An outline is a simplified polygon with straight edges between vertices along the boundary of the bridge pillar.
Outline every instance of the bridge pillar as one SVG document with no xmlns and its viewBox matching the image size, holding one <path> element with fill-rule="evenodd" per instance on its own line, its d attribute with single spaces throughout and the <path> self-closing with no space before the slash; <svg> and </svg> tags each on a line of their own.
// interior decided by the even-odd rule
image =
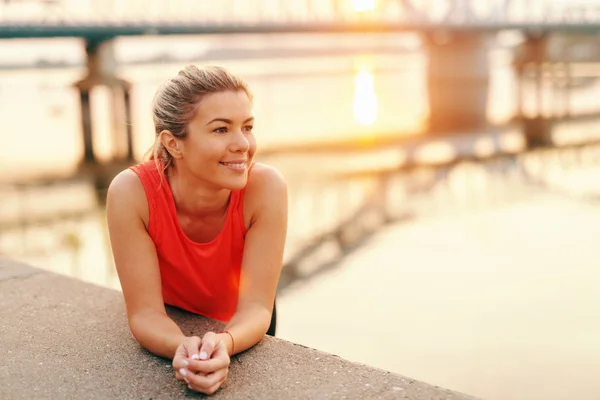
<svg viewBox="0 0 600 400">
<path fill-rule="evenodd" d="M 82 130 L 84 149 L 81 165 L 85 166 L 94 165 L 97 161 L 93 144 L 93 129 L 91 95 L 93 89 L 99 86 L 106 86 L 111 92 L 110 100 L 113 122 L 112 126 L 117 147 L 113 153 L 113 158 L 117 161 L 133 162 L 133 143 L 131 123 L 131 111 L 130 96 L 131 84 L 115 75 L 116 64 L 113 39 L 107 39 L 87 40 L 85 47 L 87 58 L 87 75 L 81 80 L 75 83 L 75 87 L 79 90 L 80 96 Z"/>
<path fill-rule="evenodd" d="M 558 68 L 563 69 L 559 64 L 548 62 L 548 35 L 526 35 L 525 42 L 518 48 L 513 62 L 518 84 L 518 108 L 516 118 L 522 125 L 526 141 L 527 149 L 552 145 L 551 132 L 552 123 L 548 120 L 553 116 L 553 110 L 548 110 L 546 97 L 554 95 L 546 89 L 546 76 L 548 71 L 551 83 L 555 84 L 554 74 L 561 72 L 569 82 L 569 66 L 564 67 L 564 71 L 559 71 Z M 528 94 L 534 96 L 533 101 L 525 102 Z M 564 113 L 570 113 L 569 108 L 565 107 Z M 564 93 L 568 96 L 568 86 Z M 530 81 L 531 85 L 524 86 Z"/>
<path fill-rule="evenodd" d="M 469 33 L 456 33 L 450 34 L 434 33 L 424 36 L 424 40 L 427 46 L 428 56 L 428 74 L 427 78 L 429 103 L 429 113 L 428 133 L 435 135 L 443 135 L 455 133 L 463 133 L 483 129 L 488 125 L 487 112 L 489 76 L 488 47 L 488 36 Z"/>
</svg>

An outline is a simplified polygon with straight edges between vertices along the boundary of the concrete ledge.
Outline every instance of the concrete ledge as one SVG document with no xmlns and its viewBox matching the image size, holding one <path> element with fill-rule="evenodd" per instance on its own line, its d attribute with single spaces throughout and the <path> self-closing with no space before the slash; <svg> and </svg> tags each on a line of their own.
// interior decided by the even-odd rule
<svg viewBox="0 0 600 400">
<path fill-rule="evenodd" d="M 0 257 L 0 349 L 3 356 L 0 362 L 0 398 L 7 400 L 27 398 L 32 399 L 172 399 L 186 397 L 207 397 L 193 392 L 176 381 L 169 361 L 154 356 L 140 347 L 129 332 L 121 293 L 37 269 Z M 349 362 L 336 356 L 275 338 L 266 337 L 257 346 L 232 358 L 228 382 L 211 398 L 218 399 L 407 399 L 465 400 L 473 398 L 368 366 Z M 186 334 L 200 334 L 208 329 L 220 329 L 220 323 L 171 308 L 169 312 Z"/>
</svg>

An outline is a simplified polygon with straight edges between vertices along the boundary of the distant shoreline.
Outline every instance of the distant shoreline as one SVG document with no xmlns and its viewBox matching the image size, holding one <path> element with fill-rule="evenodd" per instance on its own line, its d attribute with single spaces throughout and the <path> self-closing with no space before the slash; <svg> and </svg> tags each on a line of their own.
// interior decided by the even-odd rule
<svg viewBox="0 0 600 400">
<path fill-rule="evenodd" d="M 282 48 L 266 49 L 221 49 L 211 50 L 186 57 L 177 57 L 163 53 L 152 57 L 123 61 L 118 65 L 146 65 L 168 63 L 182 63 L 206 60 L 230 60 L 284 58 L 309 57 L 354 55 L 369 54 L 383 54 L 396 55 L 415 53 L 420 51 L 404 47 L 388 46 L 370 46 L 357 48 L 329 48 L 319 49 L 299 48 L 287 49 Z M 0 71 L 10 71 L 26 69 L 56 69 L 81 67 L 86 66 L 84 62 L 49 61 L 42 58 L 33 63 L 7 64 L 0 64 Z"/>
</svg>

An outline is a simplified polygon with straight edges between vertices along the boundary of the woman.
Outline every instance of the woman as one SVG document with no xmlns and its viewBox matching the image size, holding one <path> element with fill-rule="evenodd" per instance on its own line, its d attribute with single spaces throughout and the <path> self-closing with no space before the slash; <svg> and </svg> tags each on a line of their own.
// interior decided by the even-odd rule
<svg viewBox="0 0 600 400">
<path fill-rule="evenodd" d="M 122 172 L 111 182 L 107 197 L 107 217 L 113 253 L 124 296 L 130 328 L 137 341 L 152 353 L 173 360 L 176 378 L 186 382 L 191 389 L 208 394 L 214 393 L 226 379 L 231 355 L 246 350 L 260 341 L 270 327 L 277 285 L 281 269 L 287 225 L 287 189 L 281 175 L 273 168 L 252 162 L 257 147 L 253 132 L 252 97 L 245 83 L 222 68 L 212 67 L 201 69 L 190 65 L 163 85 L 156 94 L 153 109 L 156 137 L 151 159 Z M 164 303 L 228 323 L 223 332 L 207 332 L 201 337 L 186 337 L 166 313 Z"/>
</svg>

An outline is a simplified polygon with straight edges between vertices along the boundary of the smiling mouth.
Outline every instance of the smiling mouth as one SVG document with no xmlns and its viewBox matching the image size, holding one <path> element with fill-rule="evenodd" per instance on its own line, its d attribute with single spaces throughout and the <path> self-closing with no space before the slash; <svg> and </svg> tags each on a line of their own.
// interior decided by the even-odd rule
<svg viewBox="0 0 600 400">
<path fill-rule="evenodd" d="M 219 164 L 233 169 L 237 169 L 240 170 L 245 169 L 246 165 L 246 162 L 219 162 Z"/>
</svg>

